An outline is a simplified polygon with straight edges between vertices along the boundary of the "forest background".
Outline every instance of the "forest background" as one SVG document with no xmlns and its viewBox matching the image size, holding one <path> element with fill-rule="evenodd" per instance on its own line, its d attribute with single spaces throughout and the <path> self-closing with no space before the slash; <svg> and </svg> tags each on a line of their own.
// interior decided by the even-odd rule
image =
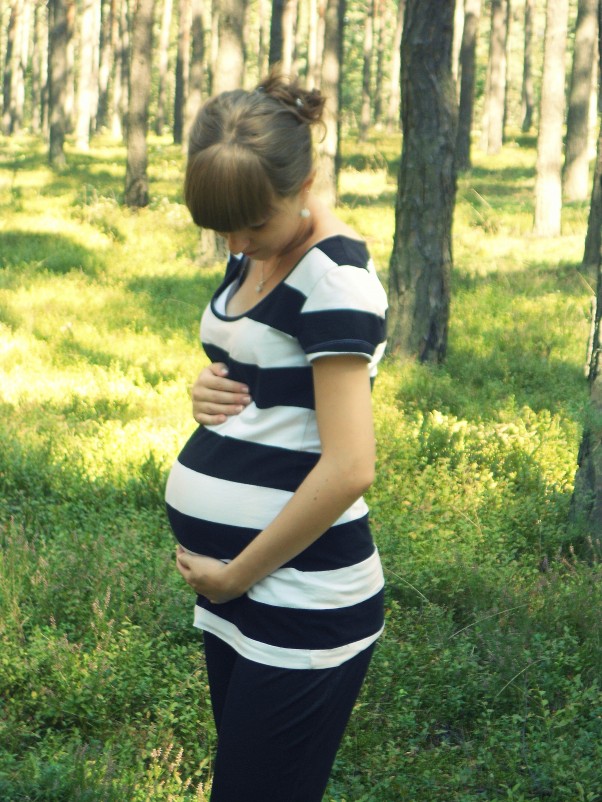
<svg viewBox="0 0 602 802">
<path fill-rule="evenodd" d="M 48 17 L 44 4 L 15 0 L 0 5 L 0 51 L 3 74 L 3 134 L 0 138 L 0 372 L 0 798 L 9 802 L 130 802 L 208 800 L 214 739 L 198 634 L 190 626 L 190 594 L 177 573 L 162 501 L 166 471 L 192 429 L 187 387 L 205 362 L 198 344 L 198 317 L 222 271 L 213 244 L 194 231 L 181 199 L 184 131 L 178 136 L 177 114 L 187 108 L 182 88 L 182 15 L 199 7 L 204 15 L 202 95 L 207 96 L 219 51 L 214 27 L 225 4 L 181 4 L 171 13 L 164 51 L 159 46 L 168 2 L 152 4 L 154 41 L 147 136 L 148 199 L 141 209 L 125 204 L 128 149 L 122 138 L 129 111 L 117 89 L 119 62 L 132 45 L 111 52 L 105 121 L 94 102 L 84 130 L 77 130 L 87 4 L 67 3 L 74 24 L 61 159 L 51 150 L 47 71 Z M 500 4 L 511 26 L 505 43 L 504 136 L 497 147 L 483 140 L 494 1 L 480 7 L 469 169 L 460 172 L 455 200 L 449 338 L 445 359 L 436 364 L 389 356 L 374 389 L 379 475 L 368 497 L 387 578 L 387 626 L 338 758 L 326 797 L 327 802 L 464 802 L 543 799 L 562 802 L 602 800 L 602 597 L 600 536 L 570 515 L 579 447 L 592 419 L 585 371 L 597 267 L 584 260 L 597 130 L 597 81 L 590 72 L 586 150 L 587 194 L 562 206 L 561 229 L 554 237 L 534 234 L 540 107 L 547 8 L 543 2 Z M 339 213 L 366 237 L 386 283 L 396 219 L 395 205 L 402 136 L 387 109 L 399 107 L 397 3 L 348 2 L 344 28 L 338 189 Z M 243 81 L 251 87 L 270 55 L 265 33 L 271 10 L 266 3 L 248 2 Z M 299 0 L 295 64 L 308 73 L 310 10 L 323 6 Z M 120 19 L 114 44 L 133 31 L 126 2 L 96 3 L 99 44 L 103 21 Z M 525 122 L 525 13 L 532 8 L 532 119 Z M 577 2 L 566 4 L 568 37 L 563 50 L 567 96 L 576 44 Z M 167 55 L 164 118 L 160 126 L 161 56 Z M 19 84 L 9 31 L 20 30 Z M 96 47 L 98 87 L 102 47 Z M 458 36 L 451 61 L 460 63 Z"/>
</svg>

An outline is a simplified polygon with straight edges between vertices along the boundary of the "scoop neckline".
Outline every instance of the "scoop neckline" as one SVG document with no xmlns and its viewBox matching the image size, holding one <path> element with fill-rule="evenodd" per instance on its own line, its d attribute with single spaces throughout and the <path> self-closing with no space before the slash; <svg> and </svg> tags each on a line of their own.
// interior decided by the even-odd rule
<svg viewBox="0 0 602 802">
<path fill-rule="evenodd" d="M 214 293 L 211 299 L 210 306 L 213 313 L 217 317 L 222 320 L 229 321 L 236 321 L 248 316 L 252 312 L 259 308 L 264 303 L 280 288 L 303 261 L 315 248 L 318 248 L 326 242 L 336 239 L 344 239 L 357 244 L 366 246 L 363 239 L 355 238 L 342 234 L 333 234 L 318 241 L 309 247 L 307 251 L 299 257 L 297 261 L 280 281 L 262 298 L 257 303 L 250 307 L 242 313 L 235 315 L 231 315 L 223 313 L 216 309 L 216 301 L 227 289 L 233 282 L 239 274 L 238 270 L 234 272 L 230 278 L 226 278 Z M 250 263 L 250 257 L 244 255 L 240 263 L 240 269 L 244 265 Z"/>
</svg>

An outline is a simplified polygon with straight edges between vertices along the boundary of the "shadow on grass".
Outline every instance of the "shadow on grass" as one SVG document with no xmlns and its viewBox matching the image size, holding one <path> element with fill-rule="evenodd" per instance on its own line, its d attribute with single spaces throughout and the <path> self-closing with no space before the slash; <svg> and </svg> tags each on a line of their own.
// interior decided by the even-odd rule
<svg viewBox="0 0 602 802">
<path fill-rule="evenodd" d="M 50 233 L 39 233 L 14 230 L 12 231 L 0 231 L 0 268 L 17 267 L 22 268 L 26 267 L 47 271 L 51 273 L 62 275 L 74 270 L 80 271 L 88 276 L 95 277 L 101 272 L 104 266 L 104 258 L 97 252 L 84 246 L 65 235 Z M 22 286 L 26 277 L 22 272 L 8 277 L 4 275 L 2 279 L 4 286 Z"/>
</svg>

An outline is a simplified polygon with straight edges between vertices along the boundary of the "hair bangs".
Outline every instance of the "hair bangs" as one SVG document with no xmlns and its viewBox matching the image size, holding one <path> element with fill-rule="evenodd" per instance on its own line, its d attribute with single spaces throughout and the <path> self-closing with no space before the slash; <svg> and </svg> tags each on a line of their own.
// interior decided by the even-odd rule
<svg viewBox="0 0 602 802">
<path fill-rule="evenodd" d="M 222 232 L 238 231 L 263 221 L 270 209 L 274 198 L 274 191 L 258 158 L 246 148 L 220 143 L 192 155 L 187 164 L 185 184 L 185 201 L 195 223 L 200 227 Z"/>
</svg>

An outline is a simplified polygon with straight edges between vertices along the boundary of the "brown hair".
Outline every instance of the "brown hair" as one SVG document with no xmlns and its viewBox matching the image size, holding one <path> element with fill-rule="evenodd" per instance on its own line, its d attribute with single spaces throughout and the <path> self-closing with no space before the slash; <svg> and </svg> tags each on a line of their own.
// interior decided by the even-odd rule
<svg viewBox="0 0 602 802">
<path fill-rule="evenodd" d="M 235 90 L 223 93 L 208 100 L 198 113 L 190 132 L 184 192 L 186 203 L 195 223 L 199 226 L 225 232 L 238 230 L 262 222 L 275 199 L 288 197 L 297 193 L 312 170 L 313 158 L 310 125 L 321 122 L 324 100 L 318 90 L 303 90 L 296 80 L 286 82 L 278 71 L 274 71 L 253 91 Z"/>
</svg>

